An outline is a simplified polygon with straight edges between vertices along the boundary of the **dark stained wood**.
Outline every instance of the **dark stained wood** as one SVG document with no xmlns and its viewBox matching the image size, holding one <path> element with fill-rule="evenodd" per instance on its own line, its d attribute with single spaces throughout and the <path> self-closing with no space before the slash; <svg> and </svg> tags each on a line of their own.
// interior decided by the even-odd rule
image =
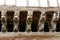
<svg viewBox="0 0 60 40">
<path fill-rule="evenodd" d="M 58 32 L 60 32 L 60 18 L 58 22 L 57 21 L 56 30 Z"/>
<path fill-rule="evenodd" d="M 19 30 L 20 32 L 24 32 L 26 28 L 26 23 L 27 13 L 29 12 L 25 11 L 20 11 L 19 16 Z"/>
<path fill-rule="evenodd" d="M 13 20 L 14 15 L 14 11 L 7 11 L 6 16 L 7 14 L 7 30 L 8 32 L 12 32 L 14 27 Z"/>
<path fill-rule="evenodd" d="M 32 23 L 31 27 L 32 31 L 33 32 L 37 32 L 38 28 L 37 30 L 37 26 L 41 13 L 40 11 L 33 11 Z"/>
<path fill-rule="evenodd" d="M 54 11 L 47 11 L 46 13 L 45 11 L 46 17 L 46 21 L 44 26 L 44 30 L 45 32 L 49 32 L 49 28 L 51 27 L 51 23 L 50 23 L 52 19 L 52 17 L 54 13 Z"/>
<path fill-rule="evenodd" d="M 1 10 L 0 13 L 0 33 L 1 31 L 1 25 L 2 27 L 1 20 Z"/>
</svg>

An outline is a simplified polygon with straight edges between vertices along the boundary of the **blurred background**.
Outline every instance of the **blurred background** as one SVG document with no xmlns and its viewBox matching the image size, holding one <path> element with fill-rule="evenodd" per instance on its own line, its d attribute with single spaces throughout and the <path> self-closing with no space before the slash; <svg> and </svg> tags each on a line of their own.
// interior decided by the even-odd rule
<svg viewBox="0 0 60 40">
<path fill-rule="evenodd" d="M 12 5 L 19 6 L 33 6 L 36 7 L 34 6 L 43 7 L 56 7 L 60 6 L 60 0 L 0 0 L 0 5 L 10 5 L 14 6 Z"/>
</svg>

